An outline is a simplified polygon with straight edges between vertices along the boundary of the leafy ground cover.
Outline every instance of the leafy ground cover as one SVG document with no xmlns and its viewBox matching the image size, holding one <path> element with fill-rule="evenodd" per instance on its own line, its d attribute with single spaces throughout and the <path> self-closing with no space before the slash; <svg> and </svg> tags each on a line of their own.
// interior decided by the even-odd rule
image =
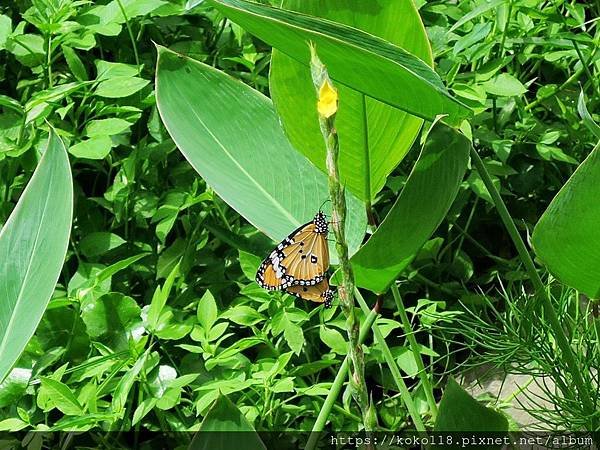
<svg viewBox="0 0 600 450">
<path fill-rule="evenodd" d="M 367 417 L 354 400 L 358 387 L 347 379 L 348 321 L 339 301 L 329 310 L 278 292 L 269 294 L 254 282 L 256 268 L 278 239 L 311 217 L 326 197 L 325 148 L 318 126 L 315 93 L 301 55 L 309 55 L 305 35 L 294 41 L 299 26 L 314 41 L 310 19 L 235 0 L 192 2 L 157 0 L 32 0 L 0 5 L 0 293 L 0 380 L 0 431 L 24 431 L 22 436 L 6 434 L 2 444 L 18 449 L 27 430 L 194 431 L 218 427 L 219 420 L 233 417 L 247 430 L 313 430 L 316 421 L 329 430 L 362 431 Z M 374 430 L 466 430 L 451 420 L 457 407 L 471 412 L 477 430 L 516 430 L 522 427 L 506 410 L 515 399 L 469 396 L 453 381 L 477 366 L 525 376 L 542 390 L 543 402 L 530 395 L 525 408 L 535 429 L 598 430 L 598 300 L 600 289 L 598 177 L 599 31 L 600 6 L 594 2 L 529 0 L 376 2 L 368 6 L 345 0 L 284 2 L 284 7 L 360 28 L 371 36 L 336 24 L 321 29 L 316 45 L 339 89 L 340 174 L 347 187 L 349 248 L 358 286 L 355 314 L 363 330 L 364 372 Z M 387 85 L 361 79 L 375 53 L 381 72 L 394 69 Z M 337 41 L 324 32 L 341 35 L 353 58 L 335 59 Z M 31 253 L 35 256 L 21 280 L 13 261 Z M 430 127 L 435 114 L 446 111 L 446 124 Z M 52 286 L 48 304 L 43 296 L 44 275 Z M 369 141 L 366 161 L 353 150 Z M 104 435 L 102 444 L 117 445 L 117 433 Z M 385 267 L 374 263 L 389 254 L 398 256 Z M 17 285 L 23 287 L 14 306 L 8 299 Z M 409 65 L 424 77 L 412 79 L 404 68 Z M 535 266 L 523 257 L 523 248 L 535 255 Z M 252 185 L 256 173 L 263 173 L 260 189 Z M 287 184 L 292 170 L 302 182 Z M 45 438 L 37 434 L 33 445 L 41 446 Z M 498 192 L 511 216 L 499 207 Z M 399 31 L 403 19 L 411 33 Z M 380 316 L 368 315 L 375 304 Z M 34 231 L 37 214 L 42 225 Z"/>
</svg>

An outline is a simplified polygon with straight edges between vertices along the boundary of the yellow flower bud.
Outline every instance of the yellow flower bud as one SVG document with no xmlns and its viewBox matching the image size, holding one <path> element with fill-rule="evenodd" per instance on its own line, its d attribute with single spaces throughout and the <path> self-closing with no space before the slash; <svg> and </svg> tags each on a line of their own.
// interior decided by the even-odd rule
<svg viewBox="0 0 600 450">
<path fill-rule="evenodd" d="M 338 108 L 338 94 L 336 89 L 335 89 L 327 78 L 322 85 L 319 91 L 318 107 L 318 111 L 320 115 L 326 118 L 330 117 L 336 113 Z"/>
</svg>

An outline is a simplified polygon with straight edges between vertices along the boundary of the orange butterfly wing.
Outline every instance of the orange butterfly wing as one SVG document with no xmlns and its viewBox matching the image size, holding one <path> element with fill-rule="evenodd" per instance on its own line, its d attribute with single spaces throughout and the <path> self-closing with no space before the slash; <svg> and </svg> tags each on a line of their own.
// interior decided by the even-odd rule
<svg viewBox="0 0 600 450">
<path fill-rule="evenodd" d="M 327 279 L 325 279 L 313 286 L 294 286 L 288 287 L 285 291 L 299 298 L 318 303 L 324 303 L 326 308 L 331 307 L 331 302 L 335 293 L 330 288 Z"/>
<path fill-rule="evenodd" d="M 328 231 L 328 226 L 325 215 L 319 211 L 311 222 L 306 223 L 294 231 L 280 243 L 262 263 L 256 274 L 256 281 L 262 287 L 268 290 L 282 290 L 294 285 L 307 286 L 312 286 L 320 283 L 329 267 L 329 252 L 326 238 Z"/>
</svg>

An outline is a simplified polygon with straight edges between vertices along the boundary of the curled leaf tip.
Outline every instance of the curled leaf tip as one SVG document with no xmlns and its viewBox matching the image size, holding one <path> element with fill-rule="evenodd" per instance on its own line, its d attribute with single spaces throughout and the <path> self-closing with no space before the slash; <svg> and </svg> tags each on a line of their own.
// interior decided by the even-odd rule
<svg viewBox="0 0 600 450">
<path fill-rule="evenodd" d="M 329 79 L 325 79 L 319 90 L 318 109 L 319 114 L 324 117 L 328 118 L 332 116 L 337 112 L 338 106 L 338 94 L 336 89 L 332 85 Z"/>
</svg>

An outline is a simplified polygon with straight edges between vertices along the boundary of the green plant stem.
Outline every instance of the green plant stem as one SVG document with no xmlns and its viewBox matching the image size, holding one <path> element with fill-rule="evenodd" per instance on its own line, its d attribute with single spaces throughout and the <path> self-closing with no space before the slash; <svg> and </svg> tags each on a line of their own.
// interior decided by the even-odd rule
<svg viewBox="0 0 600 450">
<path fill-rule="evenodd" d="M 578 79 L 586 70 L 582 67 L 575 72 L 564 82 L 560 85 L 550 90 L 543 96 L 538 98 L 534 101 L 526 105 L 524 108 L 525 112 L 530 110 L 542 102 L 553 96 L 562 90 L 570 84 Z"/>
<path fill-rule="evenodd" d="M 131 41 L 137 68 L 138 70 L 138 76 L 141 72 L 141 66 L 138 52 L 136 43 L 127 14 L 121 0 L 116 0 L 125 21 L 126 26 Z"/>
<path fill-rule="evenodd" d="M 405 335 L 408 341 L 419 372 L 418 373 L 420 379 L 423 386 L 433 421 L 435 421 L 437 414 L 437 405 L 433 394 L 433 390 L 419 350 L 419 346 L 416 340 L 401 297 L 397 287 L 395 283 L 392 283 L 391 290 L 398 310 Z"/>
<path fill-rule="evenodd" d="M 419 412 L 403 379 L 397 364 L 377 324 L 375 322 L 372 327 L 375 338 L 380 347 L 386 362 L 410 416 L 415 426 L 416 430 L 422 432 L 426 431 Z M 369 309 L 359 290 L 355 288 L 355 296 L 364 313 L 367 314 Z M 434 401 L 432 411 L 438 411 Z"/>
<path fill-rule="evenodd" d="M 564 360 L 568 367 L 583 406 L 587 414 L 592 417 L 595 412 L 591 399 L 591 394 L 588 390 L 576 361 L 576 358 L 559 320 L 550 298 L 538 273 L 534 263 L 527 249 L 505 204 L 493 183 L 490 175 L 477 151 L 471 146 L 471 157 L 475 166 L 491 196 L 495 206 L 513 242 L 535 289 L 535 296 L 541 300 L 547 318 L 552 328 L 556 342 L 561 351 Z"/>
<path fill-rule="evenodd" d="M 306 445 L 304 450 L 313 450 L 316 445 L 321 432 L 322 432 L 329 415 L 338 397 L 347 375 L 350 363 L 349 355 L 347 355 L 341 365 L 333 382 L 329 392 L 314 424 Z M 378 313 L 375 308 L 369 312 L 360 331 L 358 341 L 359 345 L 363 343 L 373 325 Z"/>
<path fill-rule="evenodd" d="M 334 125 L 336 115 L 335 110 L 326 117 L 319 112 L 320 129 L 324 138 L 327 152 L 326 164 L 328 172 L 329 192 L 332 205 L 332 228 L 335 238 L 341 276 L 341 282 L 338 286 L 338 292 L 341 306 L 346 318 L 346 326 L 349 342 L 349 352 L 352 362 L 353 369 L 350 377 L 353 396 L 360 408 L 363 418 L 363 424 L 366 431 L 372 431 L 376 426 L 376 415 L 371 413 L 369 406 L 369 398 L 364 373 L 364 358 L 362 347 L 359 343 L 359 323 L 356 316 L 354 301 L 354 277 L 348 254 L 348 249 L 345 235 L 346 203 L 344 191 L 340 181 L 338 165 L 339 149 L 339 139 Z M 311 74 L 318 98 L 321 94 L 321 89 L 327 85 L 332 92 L 334 89 L 326 69 L 317 56 L 315 48 L 311 45 Z M 337 99 L 334 104 L 337 108 Z"/>
</svg>

